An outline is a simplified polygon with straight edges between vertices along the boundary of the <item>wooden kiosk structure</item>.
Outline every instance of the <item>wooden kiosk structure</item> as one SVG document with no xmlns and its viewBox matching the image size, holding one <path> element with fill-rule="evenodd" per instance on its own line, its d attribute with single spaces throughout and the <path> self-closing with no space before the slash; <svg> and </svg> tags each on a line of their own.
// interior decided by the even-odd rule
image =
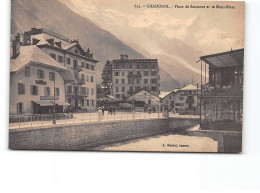
<svg viewBox="0 0 260 193">
<path fill-rule="evenodd" d="M 201 65 L 201 86 L 202 90 L 200 101 L 200 121 L 202 130 L 221 130 L 238 131 L 242 130 L 243 108 L 243 76 L 244 54 L 244 49 L 240 49 L 236 50 L 233 50 L 216 54 L 208 55 L 200 57 Z M 205 74 L 203 75 L 203 64 L 204 62 L 205 68 Z M 207 65 L 208 67 L 208 82 L 207 79 Z M 205 82 L 203 85 L 203 76 L 205 77 Z"/>
</svg>

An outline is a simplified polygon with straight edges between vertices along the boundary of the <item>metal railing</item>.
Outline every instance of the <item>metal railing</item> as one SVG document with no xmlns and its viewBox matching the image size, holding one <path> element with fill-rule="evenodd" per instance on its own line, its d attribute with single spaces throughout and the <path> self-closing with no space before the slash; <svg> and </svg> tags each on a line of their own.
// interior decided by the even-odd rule
<svg viewBox="0 0 260 193">
<path fill-rule="evenodd" d="M 156 119 L 164 117 L 162 112 L 149 113 L 145 112 L 121 112 L 119 111 L 111 114 L 106 111 L 105 110 L 104 114 L 100 114 L 97 112 L 75 113 L 56 113 L 56 125 L 72 125 L 82 123 L 98 123 L 116 121 L 138 120 L 143 119 Z M 53 126 L 53 114 L 38 114 L 26 115 L 9 115 L 9 129 L 34 128 L 44 128 Z M 198 118 L 198 115 L 181 115 L 177 114 L 169 113 L 169 117 L 184 118 Z"/>
</svg>

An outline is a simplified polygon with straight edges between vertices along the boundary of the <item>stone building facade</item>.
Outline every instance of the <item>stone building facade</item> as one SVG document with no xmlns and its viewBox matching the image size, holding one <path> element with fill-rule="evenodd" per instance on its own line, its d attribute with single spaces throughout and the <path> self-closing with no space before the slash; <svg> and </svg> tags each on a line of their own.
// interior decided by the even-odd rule
<svg viewBox="0 0 260 193">
<path fill-rule="evenodd" d="M 149 91 L 151 93 L 159 97 L 160 89 L 160 79 L 158 63 L 158 59 L 128 59 L 128 55 L 121 55 L 121 58 L 116 60 L 112 60 L 112 95 L 118 99 L 122 99 L 133 94 L 143 90 Z"/>
</svg>

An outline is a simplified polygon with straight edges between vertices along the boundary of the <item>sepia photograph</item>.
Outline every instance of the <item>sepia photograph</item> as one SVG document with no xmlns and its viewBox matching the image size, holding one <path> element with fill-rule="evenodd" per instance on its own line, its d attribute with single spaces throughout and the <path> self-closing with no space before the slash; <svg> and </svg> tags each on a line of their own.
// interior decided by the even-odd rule
<svg viewBox="0 0 260 193">
<path fill-rule="evenodd" d="M 9 148 L 13 150 L 105 151 L 150 152 L 205 152 L 238 153 L 242 152 L 242 134 L 243 110 L 245 1 L 173 1 L 161 0 L 157 1 L 117 0 L 106 1 L 102 0 L 11 0 L 10 72 L 9 125 Z"/>
</svg>

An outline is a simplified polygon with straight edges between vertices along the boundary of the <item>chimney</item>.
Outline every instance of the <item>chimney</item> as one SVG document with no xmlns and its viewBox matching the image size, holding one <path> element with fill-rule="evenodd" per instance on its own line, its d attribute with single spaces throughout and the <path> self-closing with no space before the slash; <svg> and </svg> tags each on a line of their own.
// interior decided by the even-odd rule
<svg viewBox="0 0 260 193">
<path fill-rule="evenodd" d="M 127 60 L 128 59 L 128 55 L 124 54 L 121 54 L 120 56 L 121 60 Z"/>
<path fill-rule="evenodd" d="M 15 37 L 13 41 L 12 42 L 13 51 L 12 49 L 13 52 L 12 55 L 12 58 L 17 58 L 19 56 L 20 52 L 20 34 L 18 33 Z"/>
<path fill-rule="evenodd" d="M 26 31 L 23 35 L 23 40 L 22 45 L 30 45 L 31 43 L 31 37 L 29 33 L 27 32 Z"/>
<path fill-rule="evenodd" d="M 86 52 L 85 52 L 87 57 L 90 57 L 90 49 L 88 48 Z"/>
</svg>

